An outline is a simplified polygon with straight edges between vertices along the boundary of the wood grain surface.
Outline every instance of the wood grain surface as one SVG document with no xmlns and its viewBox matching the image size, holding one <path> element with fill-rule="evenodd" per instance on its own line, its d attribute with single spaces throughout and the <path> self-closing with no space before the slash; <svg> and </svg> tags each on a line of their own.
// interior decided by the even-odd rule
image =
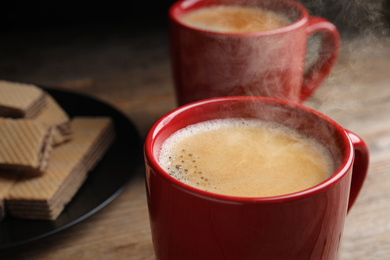
<svg viewBox="0 0 390 260">
<path fill-rule="evenodd" d="M 165 25 L 140 27 L 130 24 L 124 26 L 115 26 L 105 27 L 92 25 L 67 28 L 45 29 L 3 33 L 0 42 L 0 78 L 13 81 L 31 83 L 84 93 L 105 101 L 120 110 L 132 120 L 144 139 L 152 124 L 162 115 L 176 107 L 169 59 L 168 34 Z M 390 37 L 365 36 L 344 40 L 338 61 L 330 76 L 305 104 L 331 117 L 341 125 L 359 135 L 366 141 L 371 153 L 369 172 L 361 193 L 347 218 L 339 258 L 343 260 L 370 259 L 389 259 L 390 255 L 390 56 Z M 9 251 L 0 252 L 0 260 L 15 259 L 41 260 L 62 259 L 154 259 L 147 209 L 143 168 L 141 167 L 136 177 L 118 198 L 100 211 L 84 221 L 66 230 L 51 236 Z"/>
</svg>

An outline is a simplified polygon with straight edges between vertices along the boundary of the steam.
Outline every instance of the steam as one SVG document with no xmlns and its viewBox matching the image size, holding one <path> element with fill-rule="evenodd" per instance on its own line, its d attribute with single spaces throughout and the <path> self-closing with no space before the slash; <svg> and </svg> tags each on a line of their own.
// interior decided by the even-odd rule
<svg viewBox="0 0 390 260">
<path fill-rule="evenodd" d="M 293 46 L 301 43 L 287 42 L 280 38 L 274 41 L 260 42 L 255 40 L 243 42 L 240 48 L 236 48 L 239 44 L 230 41 L 228 46 L 223 35 L 214 38 L 212 43 L 207 44 L 207 54 L 203 54 L 204 50 L 200 50 L 194 47 L 183 51 L 182 56 L 186 56 L 186 67 L 191 68 L 182 74 L 183 84 L 187 87 L 186 91 L 193 99 L 201 99 L 213 96 L 245 95 L 264 96 L 285 99 L 281 88 L 288 80 L 293 85 L 302 85 L 293 76 L 301 73 L 300 69 L 307 71 L 315 61 L 323 59 L 330 51 L 319 54 L 321 36 L 317 34 L 310 38 L 307 46 L 305 62 L 298 60 L 294 60 L 294 55 L 289 56 L 289 53 L 294 52 Z M 361 65 L 366 57 L 372 57 L 372 55 L 380 55 L 389 43 L 381 40 L 390 33 L 389 11 L 390 13 L 389 1 L 383 0 L 366 1 L 362 0 L 298 0 L 308 9 L 310 14 L 323 17 L 335 24 L 342 37 L 342 48 L 336 64 L 325 81 L 305 104 L 331 116 L 343 113 L 356 106 L 360 105 L 357 93 L 361 84 L 358 79 L 363 78 Z M 227 1 L 236 4 L 256 5 L 259 1 Z M 277 72 L 283 71 L 287 67 L 293 67 L 285 77 L 278 76 Z M 347 100 L 341 100 L 346 94 L 340 95 L 341 91 L 349 94 Z M 209 93 L 209 86 L 213 87 L 215 93 Z M 204 82 L 197 82 L 193 79 L 203 78 Z M 258 67 L 260 58 L 265 66 Z M 258 85 L 269 86 L 259 89 Z M 185 33 L 182 40 L 186 44 Z M 186 41 L 191 42 L 191 36 Z M 297 94 L 292 92 L 290 97 Z M 208 56 L 204 60 L 202 55 Z M 298 101 L 288 97 L 291 101 Z M 243 75 L 238 77 L 233 75 Z M 278 49 L 287 51 L 278 51 Z"/>
<path fill-rule="evenodd" d="M 261 96 L 270 96 L 275 98 L 286 99 L 284 95 L 279 96 L 278 93 L 284 93 L 283 89 L 277 89 L 289 81 L 296 80 L 293 76 L 305 71 L 319 59 L 324 59 L 324 55 L 329 55 L 329 51 L 319 52 L 321 40 L 321 35 L 314 35 L 309 39 L 305 61 L 296 60 L 293 46 L 303 42 L 292 42 L 291 38 L 284 39 L 280 36 L 266 41 L 260 41 L 255 38 L 251 42 L 246 38 L 244 42 L 238 36 L 235 42 L 231 40 L 226 41 L 225 35 L 213 35 L 212 39 L 207 39 L 207 50 L 191 46 L 191 35 L 184 32 L 181 36 L 184 48 L 182 56 L 187 56 L 185 60 L 188 71 L 183 72 L 184 84 L 187 88 L 188 95 L 198 100 L 212 96 L 246 95 Z M 344 0 L 318 0 L 314 1 L 300 0 L 309 10 L 311 15 L 321 16 L 329 20 L 336 25 L 342 37 L 342 48 L 338 62 L 326 80 L 326 84 L 321 85 L 314 94 L 305 104 L 325 114 L 338 121 L 337 113 L 345 115 L 350 108 L 361 105 L 359 100 L 354 93 L 358 91 L 361 83 L 354 79 L 362 69 L 354 67 L 364 62 L 364 56 L 378 55 L 386 47 L 380 43 L 380 38 L 389 34 L 389 25 L 385 19 L 382 1 Z M 248 115 L 268 121 L 276 121 L 295 129 L 301 130 L 306 134 L 315 138 L 323 144 L 330 150 L 336 165 L 340 165 L 343 156 L 340 141 L 340 137 L 331 124 L 320 120 L 309 113 L 302 116 L 302 112 L 280 106 L 257 106 L 255 101 L 244 115 Z M 230 104 L 221 108 L 223 116 L 235 115 L 235 107 Z M 279 71 L 286 71 L 287 67 L 292 69 L 280 78 Z M 195 82 L 193 79 L 203 78 L 204 82 Z M 216 93 L 208 93 L 211 85 Z M 210 96 L 203 96 L 203 87 Z M 297 81 L 289 83 L 299 86 L 301 82 Z M 175 168 L 181 169 L 181 165 L 175 163 Z M 269 86 L 259 89 L 258 85 Z M 191 48 L 185 49 L 187 43 Z M 345 93 L 349 93 L 347 101 Z M 292 97 L 298 93 L 291 93 Z"/>
<path fill-rule="evenodd" d="M 390 54 L 388 47 L 390 43 L 388 39 L 390 32 L 390 1 L 375 0 L 371 1 L 351 0 L 342 0 L 338 1 L 332 0 L 312 1 L 300 0 L 309 10 L 312 15 L 321 16 L 329 20 L 336 25 L 342 37 L 342 46 L 339 57 L 335 66 L 328 77 L 309 100 L 305 104 L 323 113 L 328 115 L 337 121 L 345 119 L 345 113 L 349 113 L 354 110 L 364 105 L 362 102 L 374 102 L 378 95 L 376 94 L 371 97 L 364 96 L 364 101 L 362 101 L 361 92 L 363 86 L 372 84 L 373 71 L 381 70 L 383 66 L 379 64 L 383 59 L 383 55 L 389 56 Z M 313 37 L 309 42 L 307 54 L 309 58 L 316 53 L 318 46 L 318 40 Z M 378 65 L 370 61 L 377 60 Z M 386 72 L 383 73 L 378 75 L 386 75 Z M 347 124 L 342 126 L 349 127 Z"/>
<path fill-rule="evenodd" d="M 354 111 L 360 111 L 365 104 L 378 102 L 377 99 L 381 97 L 381 93 L 374 93 L 368 96 L 362 96 L 362 93 L 369 93 L 362 88 L 368 88 L 373 84 L 379 84 L 383 79 L 383 84 L 387 84 L 388 79 L 387 72 L 388 68 L 386 64 L 383 65 L 384 57 L 390 57 L 390 51 L 388 47 L 390 43 L 389 39 L 377 37 L 372 35 L 368 36 L 366 35 L 350 40 L 343 40 L 342 47 L 337 63 L 326 80 L 304 104 L 329 116 L 338 122 L 343 122 L 344 127 L 349 128 L 347 124 L 345 115 Z M 379 75 L 384 78 L 374 78 Z M 386 96 L 386 92 L 382 92 Z M 384 86 L 383 90 L 387 89 Z"/>
<path fill-rule="evenodd" d="M 349 38 L 365 36 L 377 36 L 384 35 L 389 33 L 389 18 L 385 15 L 389 16 L 390 1 L 374 0 L 370 1 L 362 0 L 297 0 L 308 9 L 310 14 L 323 17 L 334 23 L 341 33 L 343 38 Z"/>
</svg>

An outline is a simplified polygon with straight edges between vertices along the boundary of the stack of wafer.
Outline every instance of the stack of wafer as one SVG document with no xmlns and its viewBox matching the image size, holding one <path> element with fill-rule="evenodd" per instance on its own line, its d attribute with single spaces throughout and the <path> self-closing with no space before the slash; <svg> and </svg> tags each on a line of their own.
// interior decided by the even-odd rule
<svg viewBox="0 0 390 260">
<path fill-rule="evenodd" d="M 65 111 L 58 105 L 54 99 L 43 90 L 35 85 L 19 83 L 1 80 L 0 87 L 0 170 L 40 172 L 46 171 L 47 165 L 47 159 L 49 158 L 52 146 L 59 144 L 70 139 L 71 133 L 69 126 L 69 118 Z"/>
<path fill-rule="evenodd" d="M 10 215 L 23 218 L 52 220 L 57 218 L 62 211 L 64 207 L 72 198 L 87 177 L 87 173 L 91 170 L 104 154 L 113 140 L 114 136 L 113 124 L 109 118 L 92 118 L 80 117 L 72 120 L 73 137 L 72 141 L 64 144 L 53 150 L 49 167 L 45 174 L 32 178 L 26 175 L 19 179 L 10 191 L 6 199 L 7 210 Z"/>
<path fill-rule="evenodd" d="M 34 219 L 55 220 L 63 210 L 66 204 L 71 200 L 85 180 L 88 173 L 102 157 L 112 142 L 115 136 L 112 119 L 105 117 L 79 117 L 71 120 L 54 98 L 37 86 L 6 81 L 0 81 L 0 219 L 7 213 L 16 217 Z"/>
</svg>

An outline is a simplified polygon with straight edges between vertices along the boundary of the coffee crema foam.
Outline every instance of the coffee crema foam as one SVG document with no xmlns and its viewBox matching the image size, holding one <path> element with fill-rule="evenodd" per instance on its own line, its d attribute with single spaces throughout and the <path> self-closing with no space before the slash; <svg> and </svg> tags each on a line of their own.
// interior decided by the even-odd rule
<svg viewBox="0 0 390 260">
<path fill-rule="evenodd" d="M 317 185 L 332 175 L 335 167 L 330 151 L 315 139 L 301 133 L 294 129 L 276 123 L 253 119 L 218 119 L 204 122 L 189 126 L 174 133 L 163 143 L 158 160 L 160 165 L 169 175 L 186 184 L 199 189 L 224 195 L 243 197 L 264 197 L 282 195 L 300 191 Z"/>
<path fill-rule="evenodd" d="M 214 6 L 210 7 L 207 7 L 196 10 L 182 16 L 180 19 L 183 23 L 189 26 L 201 29 L 220 32 L 224 32 L 243 33 L 261 31 L 275 29 L 285 26 L 291 23 L 289 19 L 283 15 L 275 12 L 263 9 L 238 6 Z"/>
</svg>

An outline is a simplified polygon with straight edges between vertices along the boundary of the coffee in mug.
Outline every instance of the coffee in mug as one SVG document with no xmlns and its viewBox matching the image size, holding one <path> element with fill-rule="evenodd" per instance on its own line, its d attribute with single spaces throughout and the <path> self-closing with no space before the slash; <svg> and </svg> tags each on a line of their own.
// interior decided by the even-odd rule
<svg viewBox="0 0 390 260">
<path fill-rule="evenodd" d="M 213 7 L 202 8 L 191 12 L 181 17 L 181 21 L 185 24 L 196 28 L 220 32 L 244 33 L 276 29 L 290 24 L 292 21 L 285 16 L 272 11 L 260 8 L 252 8 L 241 6 L 211 6 Z"/>
<path fill-rule="evenodd" d="M 285 0 L 231 0 L 227 1 L 213 0 L 185 0 L 176 2 L 172 5 L 169 12 L 170 50 L 173 76 L 176 98 L 179 106 L 196 101 L 214 97 L 235 96 L 263 96 L 298 102 L 303 102 L 314 92 L 328 75 L 336 60 L 340 45 L 340 38 L 336 27 L 323 18 L 310 16 L 304 6 L 295 1 Z M 316 34 L 320 35 L 318 52 L 309 55 L 317 58 L 314 62 L 306 62 L 308 38 Z"/>
<path fill-rule="evenodd" d="M 307 189 L 324 181 L 335 172 L 335 163 L 329 150 L 316 139 L 291 128 L 278 123 L 255 119 L 246 119 L 232 118 L 206 121 L 191 125 L 176 132 L 163 143 L 159 158 L 159 162 L 163 169 L 173 177 L 193 187 L 210 192 L 231 196 L 244 197 L 263 197 L 284 195 Z"/>
<path fill-rule="evenodd" d="M 146 191 L 153 242 L 157 260 L 187 260 L 210 259 L 216 260 L 237 259 L 266 259 L 285 260 L 320 259 L 337 260 L 346 215 L 358 196 L 366 177 L 369 160 L 369 154 L 367 146 L 359 136 L 343 128 L 325 115 L 304 106 L 291 102 L 268 98 L 239 96 L 218 98 L 199 101 L 178 108 L 165 115 L 156 122 L 147 135 L 144 146 Z M 192 157 L 194 161 L 193 170 L 211 161 L 211 165 L 218 163 L 216 167 L 231 170 L 223 164 L 236 164 L 236 186 L 240 187 L 239 180 L 244 180 L 241 175 L 249 175 L 256 171 L 250 169 L 242 170 L 254 161 L 256 167 L 262 167 L 260 159 L 266 164 L 271 162 L 272 167 L 279 167 L 284 159 L 261 159 L 276 153 L 273 146 L 281 145 L 282 157 L 286 156 L 286 143 L 294 143 L 287 146 L 292 149 L 286 157 L 292 156 L 294 162 L 287 162 L 291 175 L 297 175 L 296 162 L 300 156 L 319 157 L 321 163 L 311 163 L 320 167 L 314 168 L 309 171 L 316 172 L 324 166 L 329 149 L 334 166 L 330 165 L 331 176 L 313 187 L 296 192 L 278 196 L 256 197 L 228 196 L 191 187 L 168 174 L 159 163 L 162 147 L 169 138 L 182 129 L 186 129 L 172 146 L 177 146 L 179 161 L 172 164 L 174 171 L 190 169 L 185 161 Z M 196 143 L 200 151 L 180 146 L 187 143 Z M 211 183 L 213 177 L 225 173 L 219 169 L 216 175 L 207 177 Z M 209 169 L 202 169 L 202 173 L 195 176 L 206 175 Z M 260 150 L 265 150 L 265 155 L 255 156 Z M 270 176 L 279 170 L 267 170 Z M 249 148 L 246 154 L 238 150 Z M 240 156 L 246 158 L 240 166 Z M 303 146 L 294 151 L 293 146 Z M 214 150 L 220 145 L 230 149 L 221 148 Z M 208 146 L 203 151 L 202 144 Z M 200 157 L 202 151 L 206 156 Z M 267 188 L 273 188 L 271 183 Z M 312 138 L 319 142 L 313 142 Z"/>
</svg>

